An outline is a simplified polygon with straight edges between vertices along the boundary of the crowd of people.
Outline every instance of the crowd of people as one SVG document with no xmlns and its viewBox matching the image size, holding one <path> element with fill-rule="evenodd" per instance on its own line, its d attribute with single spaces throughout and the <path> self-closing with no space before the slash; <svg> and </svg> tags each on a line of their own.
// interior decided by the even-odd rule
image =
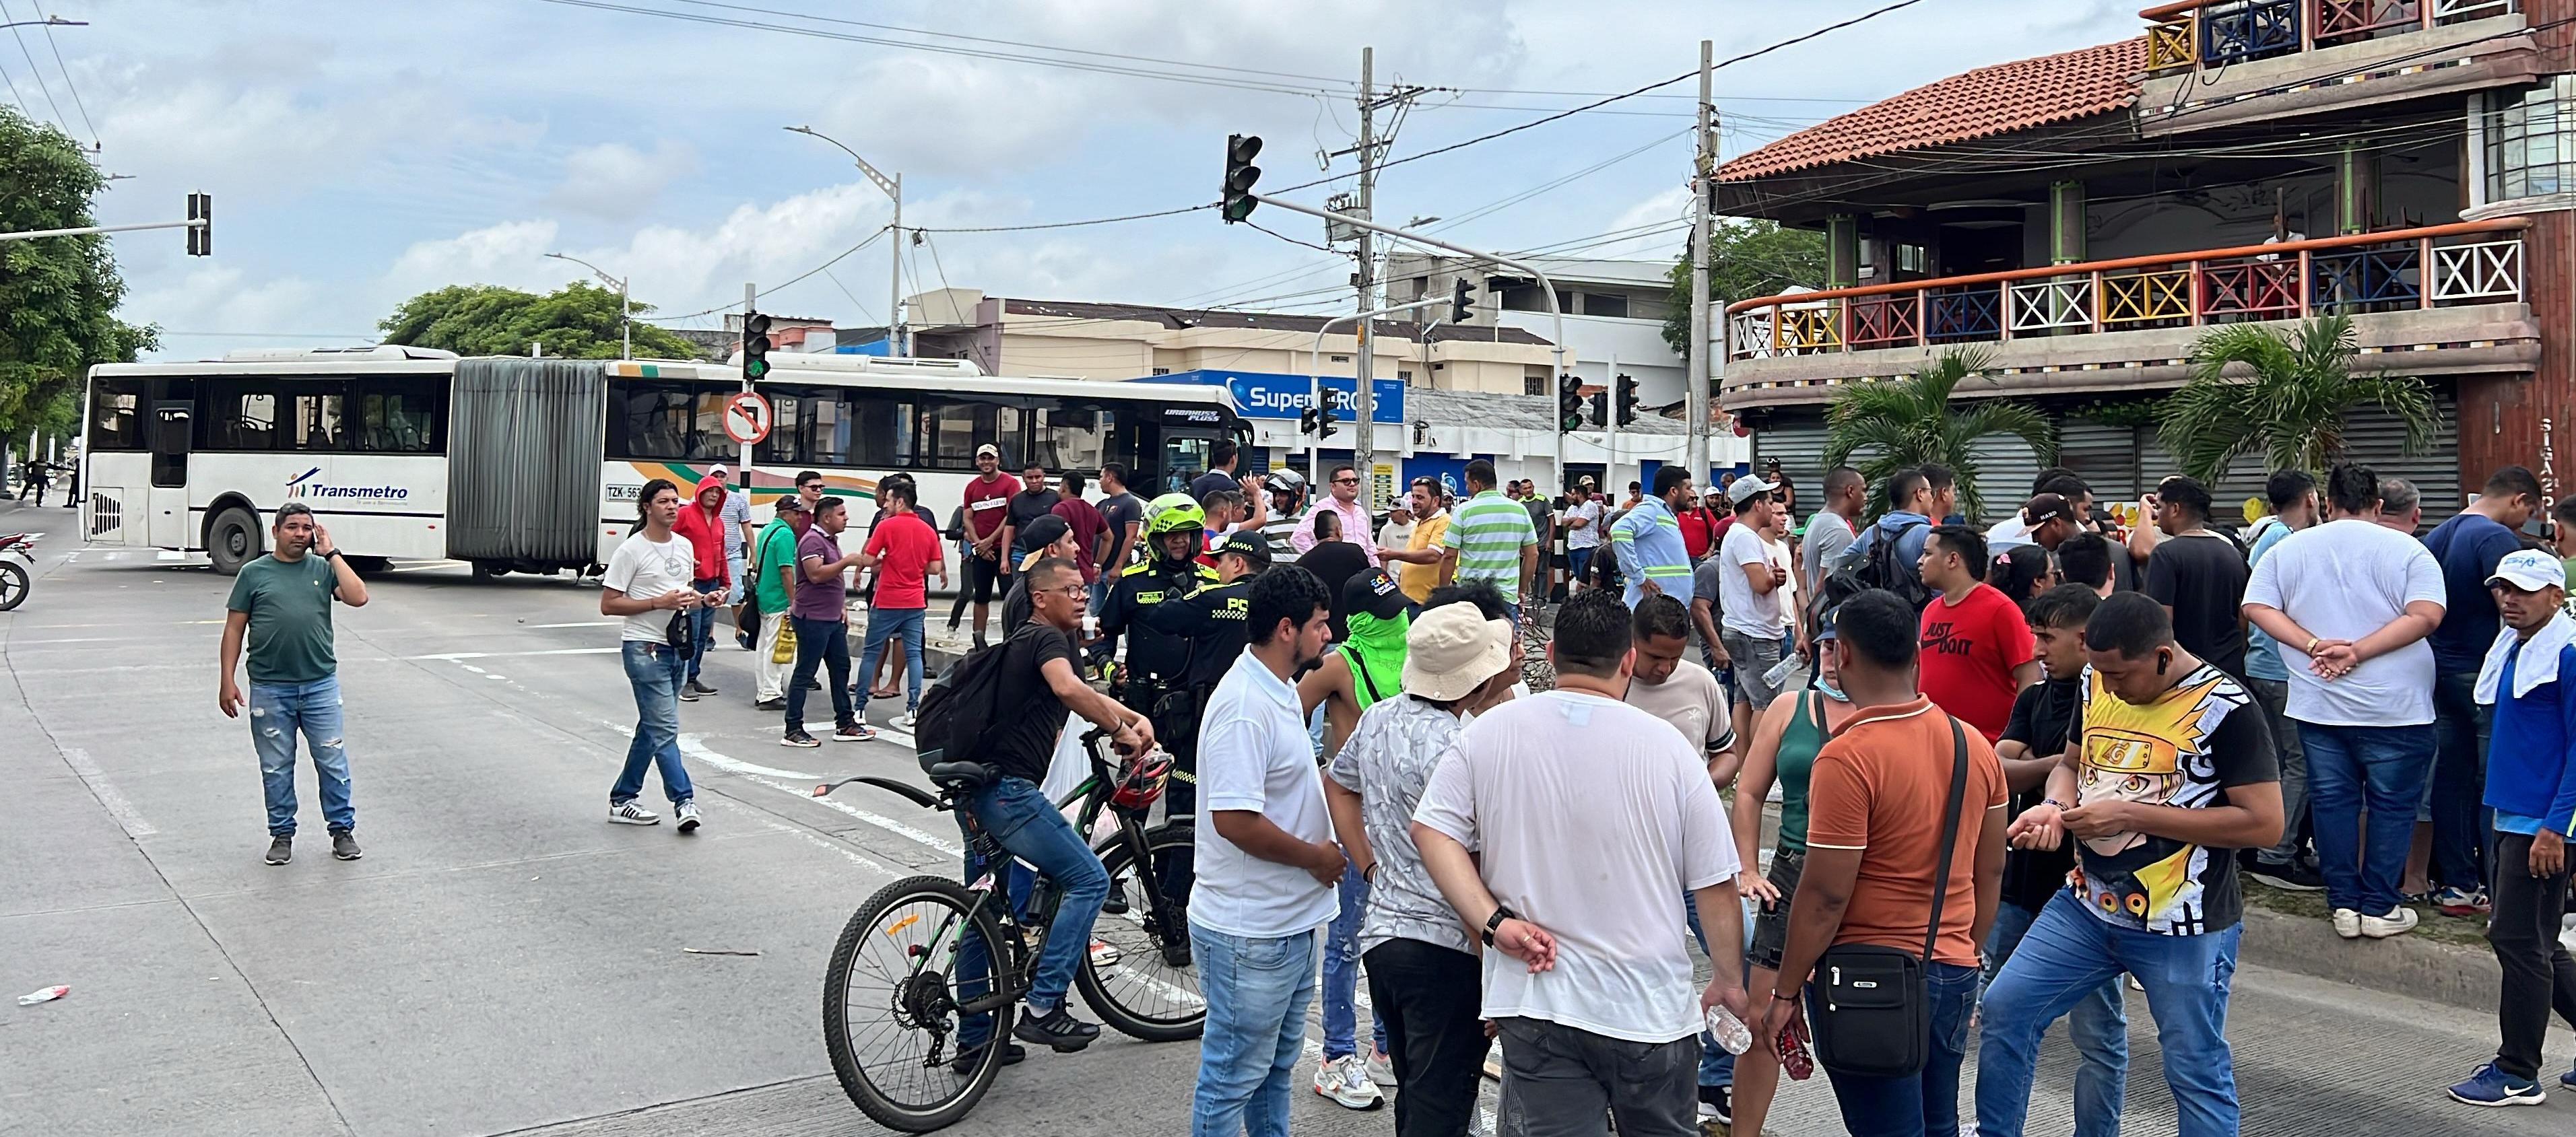
<svg viewBox="0 0 2576 1137">
<path fill-rule="evenodd" d="M 2225 1023 L 2246 894 L 2239 878 L 2325 896 L 2334 933 L 2354 940 L 2404 936 L 2426 915 L 2483 920 L 2503 973 L 2497 1051 L 2447 1094 L 2473 1106 L 2537 1103 L 2548 1014 L 2576 1021 L 2576 967 L 2557 937 L 2569 896 L 2565 833 L 2576 820 L 2576 684 L 2558 682 L 2576 644 L 2566 593 L 2576 514 L 2521 466 L 2496 471 L 2465 509 L 2418 537 L 2422 495 L 2361 465 L 2272 473 L 2261 518 L 2237 531 L 2193 478 L 2164 478 L 2126 527 L 2071 470 L 2043 471 L 2018 511 L 1982 530 L 1958 515 L 1958 477 L 1934 464 L 1870 482 L 1839 467 L 1804 520 L 1776 468 L 1705 492 L 1668 466 L 1614 507 L 1583 477 L 1555 499 L 1470 461 L 1461 488 L 1423 477 L 1380 519 L 1350 465 L 1238 478 L 1226 445 L 1189 489 L 1139 501 L 1119 465 L 1053 478 L 1034 465 L 1011 477 L 990 445 L 944 534 L 908 478 L 882 479 L 865 539 L 844 552 L 852 504 L 808 470 L 761 527 L 718 468 L 689 495 L 657 478 L 602 584 L 640 716 L 608 820 L 658 825 L 638 798 L 656 767 L 682 833 L 701 824 L 677 741 L 677 703 L 715 693 L 701 669 L 722 606 L 754 659 L 754 704 L 783 716 L 782 744 L 808 747 L 807 692 L 829 690 L 835 740 L 871 740 L 870 698 L 921 704 L 930 583 L 960 583 L 951 626 L 972 606 L 978 650 L 1002 652 L 1012 741 L 965 812 L 1065 887 L 1052 940 L 1015 1038 L 1069 1052 L 1098 1036 L 1064 1001 L 1076 950 L 1107 889 L 1051 796 L 1076 718 L 1103 726 L 1129 755 L 1162 746 L 1178 763 L 1165 811 L 1195 822 L 1193 856 L 1177 881 L 1206 1012 L 1193 1132 L 1283 1134 L 1310 1004 L 1323 1004 L 1314 1092 L 1355 1110 L 1392 1102 L 1400 1135 L 1467 1133 L 1481 1075 L 1499 1075 L 1505 1132 L 1678 1134 L 1712 1119 L 1760 1132 L 1781 1078 L 1824 1068 L 1851 1133 L 1890 1134 L 2022 1133 L 2042 1032 L 2068 1019 L 2078 1137 L 2117 1133 L 2127 1069 L 2125 975 L 2153 1008 L 2180 1133 L 2235 1134 L 2240 1122 Z M 357 856 L 329 647 L 329 606 L 366 597 L 308 512 L 285 507 L 273 549 L 237 579 L 223 643 L 225 713 L 249 703 L 268 789 L 273 864 L 291 853 L 295 734 L 313 743 L 337 854 Z M 1533 692 L 1519 668 L 1540 607 L 1560 597 L 1545 637 L 1553 687 Z M 1974 1102 L 1958 1097 L 1972 1021 L 1980 1024 Z M 854 578 L 867 616 L 855 670 L 848 631 Z M 1753 1039 L 1736 1055 L 1712 1031 L 1730 1015 Z M 985 635 L 994 591 L 1003 592 L 1001 635 Z M 247 642 L 250 698 L 232 679 Z M 1693 982 L 1693 939 L 1715 975 Z M 1359 1032 L 1362 975 L 1375 1021 Z"/>
</svg>

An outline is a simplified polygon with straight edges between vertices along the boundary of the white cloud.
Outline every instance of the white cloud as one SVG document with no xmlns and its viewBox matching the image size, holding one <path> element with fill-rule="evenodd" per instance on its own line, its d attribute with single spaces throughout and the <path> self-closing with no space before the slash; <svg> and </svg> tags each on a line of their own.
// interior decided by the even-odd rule
<svg viewBox="0 0 2576 1137">
<path fill-rule="evenodd" d="M 522 287 L 543 287 L 535 282 L 582 274 L 576 269 L 543 259 L 544 254 L 553 250 L 559 226 L 553 219 L 536 219 L 505 222 L 443 239 L 418 242 L 401 252 L 386 277 L 404 296 L 450 284 L 477 283 L 507 284 Z"/>
<path fill-rule="evenodd" d="M 563 180 L 545 198 L 549 205 L 615 221 L 629 221 L 649 212 L 669 183 L 698 173 L 696 150 L 685 142 L 663 139 L 648 154 L 622 142 L 609 142 L 581 148 L 565 156 Z"/>
</svg>

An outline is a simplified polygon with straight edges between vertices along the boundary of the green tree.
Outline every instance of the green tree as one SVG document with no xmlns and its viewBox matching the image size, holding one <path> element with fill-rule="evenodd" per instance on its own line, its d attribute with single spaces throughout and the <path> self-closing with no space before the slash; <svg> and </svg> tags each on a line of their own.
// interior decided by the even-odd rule
<svg viewBox="0 0 2576 1137">
<path fill-rule="evenodd" d="M 2337 315 L 2307 321 L 2289 335 L 2252 324 L 2229 325 L 2206 332 L 2193 345 L 2189 381 L 2165 401 L 2158 417 L 2160 439 L 2188 475 L 2213 486 L 2238 457 L 2260 451 L 2269 469 L 2299 468 L 2322 473 L 2344 453 L 2344 424 L 2350 411 L 2373 406 L 2398 418 L 2405 425 L 2409 454 L 2428 445 L 2437 422 L 2432 393 L 2418 377 L 2352 373 L 2349 365 L 2359 346 L 2349 317 Z M 2242 380 L 2224 374 L 2231 365 L 2241 365 L 2252 374 Z"/>
<path fill-rule="evenodd" d="M 78 427 L 81 382 L 89 366 L 100 363 L 132 361 L 138 352 L 158 347 L 156 328 L 125 323 L 114 315 L 126 292 L 106 236 L 90 235 L 0 242 L 0 438 L 24 440 L 31 428 L 67 435 Z M 36 123 L 14 109 L 0 106 L 0 232 L 93 226 L 91 201 L 106 181 L 81 148 L 59 129 Z"/>
<path fill-rule="evenodd" d="M 1735 301 L 1777 294 L 1792 285 L 1821 286 L 1828 270 L 1827 241 L 1821 232 L 1780 227 L 1775 221 L 1721 218 L 1712 226 L 1710 292 L 1713 320 L 1721 319 L 1724 306 Z M 1686 241 L 1684 250 L 1669 273 L 1671 291 L 1662 335 L 1674 352 L 1687 358 L 1690 336 L 1691 260 Z"/>
<path fill-rule="evenodd" d="M 617 293 L 584 281 L 576 281 L 547 296 L 494 285 L 451 285 L 414 296 L 378 325 L 386 343 L 449 350 L 462 355 L 525 355 L 539 343 L 547 355 L 574 358 L 617 358 L 621 347 L 621 302 Z M 638 301 L 633 307 L 632 341 L 638 358 L 696 359 L 695 345 L 662 327 L 641 322 L 652 306 Z"/>
<path fill-rule="evenodd" d="M 1899 469 L 1933 462 L 1950 467 L 1956 474 L 1962 511 L 1973 520 L 1985 516 L 1973 447 L 1981 439 L 1995 435 L 2017 436 L 2029 446 L 2043 464 L 2055 461 L 2057 442 L 2053 426 L 2038 409 L 2007 399 L 1981 399 L 1954 409 L 1955 390 L 1962 381 L 1984 370 L 1989 358 L 1983 349 L 1951 348 L 1904 380 L 1855 384 L 1844 387 L 1828 410 L 1828 439 L 1824 460 L 1828 467 L 1846 464 L 1856 455 L 1864 456 L 1859 468 L 1872 488 L 1874 508 L 1885 509 L 1884 484 Z"/>
</svg>

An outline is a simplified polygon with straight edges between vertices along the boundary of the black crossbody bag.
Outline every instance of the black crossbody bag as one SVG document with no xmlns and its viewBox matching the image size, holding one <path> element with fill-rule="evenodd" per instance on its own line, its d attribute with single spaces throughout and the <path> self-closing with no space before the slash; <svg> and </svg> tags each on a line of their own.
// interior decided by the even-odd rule
<svg viewBox="0 0 2576 1137">
<path fill-rule="evenodd" d="M 1962 813 L 1968 763 L 1962 728 L 1953 717 L 1954 760 L 1929 923 L 1921 954 L 1871 944 L 1838 944 L 1828 949 L 1816 963 L 1817 1009 L 1810 1024 L 1817 1060 L 1831 1071 L 1867 1077 L 1900 1078 L 1918 1073 L 1927 1062 L 1930 1037 L 1928 969 L 1940 926 Z"/>
</svg>

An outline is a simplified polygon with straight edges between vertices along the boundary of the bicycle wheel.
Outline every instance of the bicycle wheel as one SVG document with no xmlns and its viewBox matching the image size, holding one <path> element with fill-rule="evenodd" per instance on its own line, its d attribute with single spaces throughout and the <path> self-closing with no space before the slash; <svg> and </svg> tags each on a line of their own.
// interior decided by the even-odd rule
<svg viewBox="0 0 2576 1137">
<path fill-rule="evenodd" d="M 960 973 L 988 975 L 1014 966 L 1007 956 L 995 967 L 989 947 L 1001 943 L 1004 934 L 989 908 L 978 906 L 979 895 L 955 881 L 932 875 L 903 879 L 881 889 L 852 916 L 839 937 L 827 968 L 823 1026 L 832 1066 L 849 1098 L 871 1119 L 894 1130 L 917 1133 L 940 1129 L 962 1118 L 988 1089 L 1000 1065 L 1002 1046 L 967 1046 L 962 1033 L 971 1024 L 956 1005 L 991 991 L 990 979 L 959 980 Z M 1008 1004 L 984 1017 L 986 1038 L 1009 1039 L 1014 1008 Z"/>
<path fill-rule="evenodd" d="M 1111 895 L 1126 899 L 1123 912 L 1103 915 L 1092 932 L 1099 945 L 1086 952 L 1075 978 L 1086 1002 L 1107 1024 L 1125 1034 L 1145 1041 L 1175 1041 L 1198 1038 L 1203 1033 L 1206 1005 L 1195 969 L 1190 960 L 1184 896 L 1173 896 L 1157 885 L 1190 857 L 1194 833 L 1188 825 L 1168 825 L 1143 833 L 1143 865 L 1125 828 L 1097 850 L 1110 879 Z"/>
</svg>

